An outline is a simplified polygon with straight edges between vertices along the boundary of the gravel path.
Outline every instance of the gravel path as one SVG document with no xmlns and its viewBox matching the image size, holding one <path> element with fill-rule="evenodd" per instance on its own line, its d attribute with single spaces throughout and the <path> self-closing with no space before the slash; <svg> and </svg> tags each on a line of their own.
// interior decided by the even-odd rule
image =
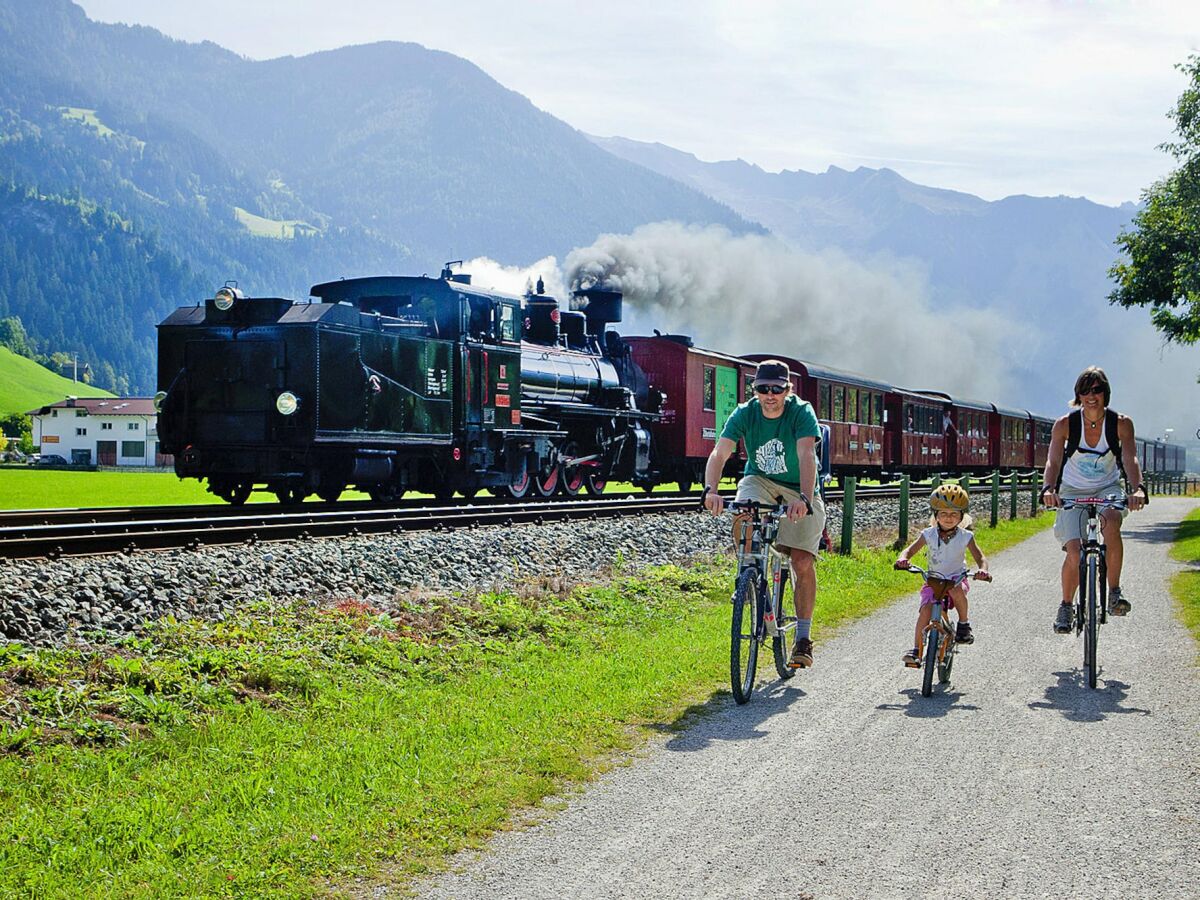
<svg viewBox="0 0 1200 900">
<path fill-rule="evenodd" d="M 782 686 L 770 682 L 741 709 L 726 694 L 712 701 L 710 715 L 607 776 L 541 825 L 497 836 L 486 854 L 461 858 L 458 870 L 419 886 L 420 896 L 431 898 L 686 897 L 1117 897 L 1196 898 L 1200 893 L 1200 681 L 1195 644 L 1174 617 L 1164 584 L 1178 566 L 1166 557 L 1173 526 L 1195 501 L 1162 498 L 1127 521 L 1125 586 L 1135 608 L 1130 618 L 1112 620 L 1101 630 L 1101 686 L 1092 692 L 1080 683 L 1081 639 L 1051 634 L 1061 553 L 1046 533 L 993 559 L 997 580 L 971 592 L 977 643 L 959 656 L 951 689 L 920 697 L 917 671 L 904 669 L 898 657 L 910 640 L 916 599 L 886 609 L 817 646 L 817 666 Z"/>
</svg>

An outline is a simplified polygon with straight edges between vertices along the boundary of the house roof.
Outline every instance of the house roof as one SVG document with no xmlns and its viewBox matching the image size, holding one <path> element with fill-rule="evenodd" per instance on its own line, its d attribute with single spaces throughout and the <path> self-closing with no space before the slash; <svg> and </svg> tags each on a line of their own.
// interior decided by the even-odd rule
<svg viewBox="0 0 1200 900">
<path fill-rule="evenodd" d="M 136 397 L 110 397 L 106 398 L 70 398 L 27 412 L 29 416 L 48 415 L 52 409 L 76 408 L 85 410 L 89 416 L 121 415 L 152 416 L 156 415 L 152 398 Z"/>
</svg>

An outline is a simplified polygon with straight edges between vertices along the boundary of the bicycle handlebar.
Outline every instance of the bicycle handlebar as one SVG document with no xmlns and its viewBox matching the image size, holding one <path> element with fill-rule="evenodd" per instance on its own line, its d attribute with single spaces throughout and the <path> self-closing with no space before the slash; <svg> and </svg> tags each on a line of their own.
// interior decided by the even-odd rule
<svg viewBox="0 0 1200 900">
<path fill-rule="evenodd" d="M 901 571 L 908 571 L 914 574 L 919 574 L 926 580 L 934 578 L 944 581 L 952 581 L 956 583 L 969 576 L 974 580 L 990 582 L 994 579 L 991 573 L 980 570 L 974 570 L 964 569 L 954 576 L 949 578 L 943 576 L 936 573 L 931 573 L 921 567 L 910 564 L 904 567 L 898 563 L 893 563 L 893 569 Z"/>
<path fill-rule="evenodd" d="M 1116 495 L 1109 495 L 1108 497 L 1098 498 L 1060 498 L 1060 507 L 1065 510 L 1080 507 L 1127 509 L 1127 498 Z"/>
</svg>

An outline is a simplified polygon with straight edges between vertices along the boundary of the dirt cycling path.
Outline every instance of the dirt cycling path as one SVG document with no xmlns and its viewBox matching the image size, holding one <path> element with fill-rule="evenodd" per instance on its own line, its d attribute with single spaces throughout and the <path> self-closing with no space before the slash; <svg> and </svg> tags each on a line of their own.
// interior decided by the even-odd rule
<svg viewBox="0 0 1200 900">
<path fill-rule="evenodd" d="M 971 592 L 977 643 L 961 652 L 950 689 L 922 699 L 916 671 L 902 668 L 898 658 L 910 640 L 916 601 L 896 604 L 817 646 L 817 667 L 783 686 L 768 682 L 745 708 L 721 697 L 712 714 L 608 775 L 540 826 L 499 835 L 484 854 L 460 860 L 456 871 L 418 886 L 419 896 L 434 898 L 685 897 L 1117 897 L 1194 898 L 1200 895 L 1200 680 L 1195 644 L 1173 615 L 1165 582 L 1178 565 L 1166 556 L 1173 528 L 1195 501 L 1162 498 L 1127 520 L 1125 587 L 1135 611 L 1101 629 L 1101 685 L 1093 692 L 1080 682 L 1081 639 L 1051 634 L 1061 554 L 1048 532 L 992 559 L 997 580 Z"/>
</svg>

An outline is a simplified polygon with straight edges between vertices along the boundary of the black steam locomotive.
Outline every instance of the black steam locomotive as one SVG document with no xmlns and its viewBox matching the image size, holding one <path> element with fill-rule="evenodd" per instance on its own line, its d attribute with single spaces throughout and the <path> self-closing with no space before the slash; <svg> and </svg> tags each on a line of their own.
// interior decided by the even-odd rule
<svg viewBox="0 0 1200 900">
<path fill-rule="evenodd" d="M 310 301 L 246 297 L 231 283 L 201 304 L 178 309 L 159 325 L 157 402 L 161 451 L 174 454 L 177 475 L 207 480 L 210 492 L 239 505 L 257 488 L 274 492 L 281 502 L 296 503 L 313 494 L 332 502 L 350 485 L 383 502 L 412 489 L 447 497 L 457 491 L 469 497 L 484 487 L 516 497 L 601 492 L 609 479 L 648 484 L 650 476 L 650 423 L 657 419 L 656 399 L 624 340 L 606 326 L 621 320 L 622 295 L 604 290 L 577 291 L 570 310 L 539 288 L 523 298 L 479 289 L 448 264 L 439 277 L 377 277 L 342 280 L 313 286 Z"/>
</svg>

